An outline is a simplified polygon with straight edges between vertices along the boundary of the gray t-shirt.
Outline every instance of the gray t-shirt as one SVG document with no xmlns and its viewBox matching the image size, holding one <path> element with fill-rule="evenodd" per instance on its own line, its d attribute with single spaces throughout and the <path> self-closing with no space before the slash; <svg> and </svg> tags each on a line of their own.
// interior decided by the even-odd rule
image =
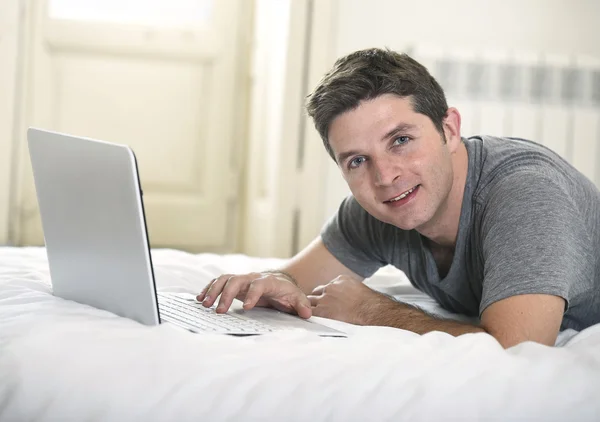
<svg viewBox="0 0 600 422">
<path fill-rule="evenodd" d="M 340 262 L 359 275 L 369 277 L 380 267 L 389 264 L 405 272 L 413 285 L 433 298 L 448 311 L 479 317 L 491 303 L 519 294 L 552 294 L 566 299 L 566 306 L 561 329 L 572 328 L 578 330 L 600 322 L 600 192 L 590 181 L 554 152 L 538 144 L 520 139 L 483 136 L 463 139 L 468 153 L 468 171 L 454 256 L 448 274 L 441 279 L 434 258 L 423 237 L 416 230 L 406 231 L 378 220 L 366 212 L 352 196 L 345 198 L 337 212 L 324 227 L 321 234 L 325 246 Z"/>
</svg>

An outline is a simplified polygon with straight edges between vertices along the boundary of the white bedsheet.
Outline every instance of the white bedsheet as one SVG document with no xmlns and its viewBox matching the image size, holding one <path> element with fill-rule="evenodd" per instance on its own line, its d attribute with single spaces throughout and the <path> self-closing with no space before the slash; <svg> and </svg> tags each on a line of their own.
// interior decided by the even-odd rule
<svg viewBox="0 0 600 422">
<path fill-rule="evenodd" d="M 232 420 L 329 421 L 384 421 L 485 420 L 600 421 L 600 324 L 578 333 L 571 331 L 562 333 L 555 349 L 530 342 L 505 350 L 488 334 L 469 334 L 457 338 L 437 332 L 421 336 L 402 330 L 380 327 L 358 327 L 333 321 L 320 320 L 351 333 L 347 339 L 321 338 L 303 333 L 281 333 L 246 338 L 192 334 L 169 325 L 147 327 L 112 314 L 52 296 L 44 248 L 0 248 L 0 421 L 228 421 Z M 210 278 L 223 272 L 239 272 L 276 267 L 281 261 L 254 259 L 242 256 L 193 255 L 173 250 L 153 250 L 158 289 L 197 292 Z M 371 285 L 446 316 L 434 303 L 408 286 L 405 279 L 382 274 L 369 281 Z"/>
</svg>

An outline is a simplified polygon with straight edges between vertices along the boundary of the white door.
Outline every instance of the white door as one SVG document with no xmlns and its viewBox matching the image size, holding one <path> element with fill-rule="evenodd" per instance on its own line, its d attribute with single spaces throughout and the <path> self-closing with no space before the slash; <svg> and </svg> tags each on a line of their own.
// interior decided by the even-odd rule
<svg viewBox="0 0 600 422">
<path fill-rule="evenodd" d="M 247 55 L 252 3 L 244 0 L 181 0 L 159 1 L 137 0 L 30 0 L 26 47 L 26 97 L 21 128 L 21 176 L 15 232 L 18 245 L 43 244 L 43 236 L 24 134 L 28 125 L 129 145 L 136 152 L 142 184 L 150 240 L 153 247 L 171 247 L 194 251 L 228 251 L 234 248 L 239 193 L 238 182 L 247 97 Z"/>
</svg>

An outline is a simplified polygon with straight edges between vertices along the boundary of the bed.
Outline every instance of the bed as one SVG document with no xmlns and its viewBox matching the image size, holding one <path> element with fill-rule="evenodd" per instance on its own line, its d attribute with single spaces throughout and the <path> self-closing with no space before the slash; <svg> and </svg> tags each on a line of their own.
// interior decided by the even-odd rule
<svg viewBox="0 0 600 422">
<path fill-rule="evenodd" d="M 600 324 L 579 332 L 568 330 L 561 333 L 554 348 L 529 342 L 504 350 L 489 334 L 469 334 L 456 338 L 438 331 L 421 336 L 407 331 L 384 327 L 361 327 L 318 318 L 319 322 L 348 332 L 348 338 L 322 338 L 309 334 L 293 332 L 247 337 L 193 334 L 168 324 L 150 327 L 86 306 L 52 296 L 44 248 L 0 248 L 0 421 L 259 421 L 333 421 L 548 420 L 600 421 Z M 279 266 L 282 260 L 253 258 L 241 255 L 190 254 L 180 251 L 159 249 L 152 251 L 158 289 L 164 291 L 197 292 L 207 281 L 224 272 L 245 272 Z M 443 311 L 430 299 L 416 291 L 401 274 L 384 269 L 366 282 L 372 287 L 441 316 L 462 319 Z"/>
</svg>

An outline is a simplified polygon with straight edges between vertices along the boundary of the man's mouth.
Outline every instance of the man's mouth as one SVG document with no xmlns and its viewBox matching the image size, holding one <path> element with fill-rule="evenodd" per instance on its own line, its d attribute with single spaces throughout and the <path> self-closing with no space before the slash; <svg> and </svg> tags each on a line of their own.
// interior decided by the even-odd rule
<svg viewBox="0 0 600 422">
<path fill-rule="evenodd" d="M 408 196 L 414 192 L 420 185 L 417 185 L 412 188 L 404 192 L 399 195 L 384 201 L 384 203 L 392 203 L 400 201 Z"/>
</svg>

